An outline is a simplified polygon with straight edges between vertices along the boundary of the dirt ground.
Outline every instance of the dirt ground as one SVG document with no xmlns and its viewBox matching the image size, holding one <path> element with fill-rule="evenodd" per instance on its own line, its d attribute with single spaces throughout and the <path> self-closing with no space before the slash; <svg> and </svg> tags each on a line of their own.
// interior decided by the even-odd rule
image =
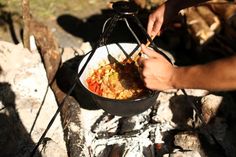
<svg viewBox="0 0 236 157">
<path fill-rule="evenodd" d="M 106 20 L 114 15 L 114 10 L 110 10 L 110 2 L 115 2 L 119 0 L 109 1 L 111 0 L 76 0 L 72 2 L 64 0 L 54 1 L 56 0 L 43 0 L 40 2 L 36 0 L 32 0 L 30 3 L 30 11 L 32 18 L 48 26 L 48 27 L 53 34 L 60 47 L 80 47 L 82 42 L 88 42 L 92 44 L 96 42 L 101 33 L 103 25 Z M 14 1 L 1 0 L 0 3 L 0 40 L 11 42 L 17 44 L 22 42 L 23 26 L 22 16 L 21 1 L 12 0 Z M 144 10 L 140 8 L 138 15 L 141 19 L 145 21 L 144 26 L 146 29 L 146 23 L 148 16 L 150 10 Z M 120 31 L 125 31 L 122 28 L 117 30 L 119 36 L 121 35 Z M 122 35 L 127 33 L 126 31 Z"/>
<path fill-rule="evenodd" d="M 79 47 L 82 42 L 88 42 L 93 43 L 97 41 L 102 29 L 104 22 L 113 15 L 114 12 L 109 8 L 109 0 L 77 0 L 72 3 L 68 1 L 65 2 L 62 0 L 61 1 L 49 3 L 49 7 L 42 4 L 41 9 L 35 6 L 34 1 L 30 4 L 31 8 L 31 12 L 32 18 L 48 26 L 52 33 L 53 31 L 54 36 L 60 47 Z M 16 44 L 22 41 L 23 24 L 22 22 L 21 9 L 17 10 L 7 5 L 4 5 L 0 3 L 0 40 L 8 41 Z M 140 15 L 147 20 L 148 14 L 140 11 Z M 19 3 L 16 7 L 21 7 Z"/>
</svg>

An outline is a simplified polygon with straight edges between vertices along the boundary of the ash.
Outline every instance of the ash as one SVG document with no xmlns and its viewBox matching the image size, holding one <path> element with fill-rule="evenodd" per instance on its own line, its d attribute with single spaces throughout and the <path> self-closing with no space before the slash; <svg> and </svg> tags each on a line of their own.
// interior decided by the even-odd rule
<svg viewBox="0 0 236 157">
<path fill-rule="evenodd" d="M 161 117 L 159 116 L 160 112 L 158 109 L 162 109 L 162 113 L 165 109 L 157 107 L 160 105 L 160 101 L 157 99 L 157 103 L 149 109 L 142 113 L 131 117 L 126 117 L 114 116 L 104 112 L 103 110 L 94 111 L 90 111 L 83 109 L 81 109 L 82 126 L 84 131 L 85 139 L 85 145 L 87 146 L 89 153 L 87 153 L 91 156 L 102 157 L 111 156 L 115 156 L 114 154 L 118 153 L 118 156 L 129 157 L 140 156 L 155 156 L 155 144 L 160 144 L 164 143 L 162 133 L 171 130 L 175 128 L 175 124 L 170 121 L 166 120 L 163 116 Z"/>
<path fill-rule="evenodd" d="M 234 102 L 227 98 L 227 102 L 222 101 L 224 97 L 211 94 L 207 91 L 203 90 L 194 90 L 190 89 L 186 91 L 190 101 L 196 103 L 197 107 L 201 106 L 197 102 L 202 105 L 202 113 L 207 125 L 205 126 L 201 121 L 181 91 L 178 90 L 165 92 L 160 92 L 155 105 L 142 113 L 131 117 L 122 117 L 111 115 L 100 109 L 98 110 L 89 110 L 81 108 L 81 112 L 80 116 L 84 139 L 82 156 L 89 157 L 142 157 L 146 156 L 151 157 L 165 157 L 169 156 L 196 157 L 201 157 L 214 156 L 219 157 L 225 155 L 231 157 L 234 153 L 236 149 L 231 145 L 233 136 L 233 132 L 228 125 L 224 116 L 216 114 L 219 112 L 221 105 L 225 106 L 229 105 L 235 106 Z M 232 110 L 224 111 L 227 116 L 231 115 Z M 213 135 L 216 140 L 211 140 Z M 210 134 L 206 131 L 206 130 L 210 130 Z"/>
</svg>

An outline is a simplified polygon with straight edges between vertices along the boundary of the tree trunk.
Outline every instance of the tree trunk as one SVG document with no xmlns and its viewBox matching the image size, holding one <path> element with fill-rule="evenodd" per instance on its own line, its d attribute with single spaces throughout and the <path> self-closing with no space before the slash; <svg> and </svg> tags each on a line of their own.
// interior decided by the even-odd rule
<svg viewBox="0 0 236 157">
<path fill-rule="evenodd" d="M 23 41 L 24 47 L 29 49 L 30 51 L 30 39 L 29 41 L 30 33 L 30 5 L 29 0 L 22 0 L 22 9 L 23 23 L 24 27 L 23 28 Z"/>
</svg>

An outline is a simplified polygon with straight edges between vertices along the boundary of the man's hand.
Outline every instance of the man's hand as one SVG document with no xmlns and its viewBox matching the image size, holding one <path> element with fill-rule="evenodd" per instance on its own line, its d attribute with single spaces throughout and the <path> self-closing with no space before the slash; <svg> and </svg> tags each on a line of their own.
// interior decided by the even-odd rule
<svg viewBox="0 0 236 157">
<path fill-rule="evenodd" d="M 163 24 L 168 24 L 178 12 L 179 10 L 177 8 L 167 1 L 158 7 L 153 13 L 149 15 L 148 25 L 147 27 L 147 31 L 149 35 L 154 37 L 159 34 L 160 34 L 160 31 Z"/>
<path fill-rule="evenodd" d="M 157 90 L 161 90 L 172 89 L 174 88 L 172 82 L 172 76 L 174 73 L 175 68 L 173 66 L 170 62 L 166 60 L 163 56 L 152 50 L 143 45 L 141 46 L 143 51 L 145 55 L 146 54 L 148 58 L 139 57 L 138 63 L 140 67 L 140 75 L 144 82 L 146 87 L 150 89 Z"/>
<path fill-rule="evenodd" d="M 147 31 L 150 36 L 154 36 L 154 37 L 159 34 L 161 27 L 163 23 L 164 17 L 165 8 L 165 4 L 163 4 L 158 8 L 153 12 L 153 13 L 149 15 L 148 25 L 147 27 Z"/>
</svg>

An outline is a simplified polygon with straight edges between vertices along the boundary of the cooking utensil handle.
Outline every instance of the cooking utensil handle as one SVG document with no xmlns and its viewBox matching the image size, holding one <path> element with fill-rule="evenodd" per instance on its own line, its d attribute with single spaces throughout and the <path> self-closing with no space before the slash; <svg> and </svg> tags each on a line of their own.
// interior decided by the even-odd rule
<svg viewBox="0 0 236 157">
<path fill-rule="evenodd" d="M 135 62 L 137 62 L 138 58 L 141 57 L 142 53 L 143 53 L 141 49 L 140 50 L 138 53 L 139 54 L 135 56 L 133 60 Z M 149 46 L 151 42 L 150 41 L 149 39 L 145 45 L 147 48 Z M 155 36 L 151 36 L 152 41 L 153 40 Z"/>
</svg>

